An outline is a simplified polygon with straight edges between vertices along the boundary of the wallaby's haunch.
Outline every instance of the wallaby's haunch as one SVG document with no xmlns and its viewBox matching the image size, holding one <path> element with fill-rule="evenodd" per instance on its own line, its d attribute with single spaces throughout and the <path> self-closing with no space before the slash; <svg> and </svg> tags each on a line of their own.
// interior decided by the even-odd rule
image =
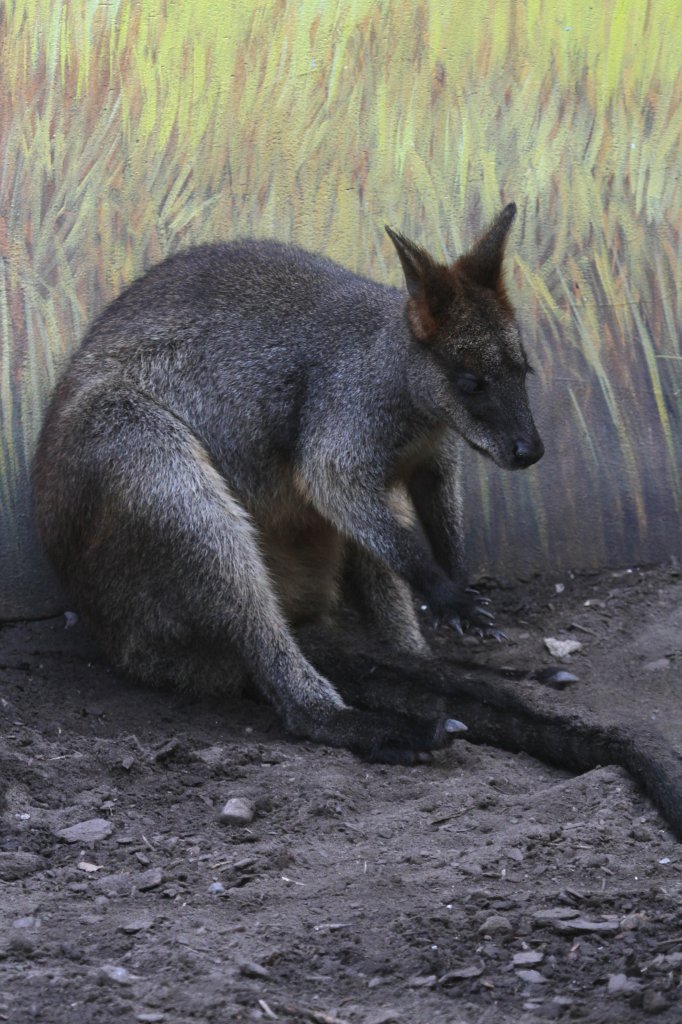
<svg viewBox="0 0 682 1024">
<path fill-rule="evenodd" d="M 682 831 L 679 803 L 670 797 L 671 762 L 658 772 L 639 770 L 637 743 L 628 735 L 542 715 L 506 689 L 463 680 L 454 660 L 431 655 L 414 612 L 413 594 L 422 597 L 438 621 L 490 628 L 490 613 L 464 585 L 456 476 L 457 444 L 461 438 L 505 469 L 527 469 L 544 451 L 529 408 L 525 383 L 529 365 L 502 278 L 503 250 L 516 207 L 508 205 L 469 252 L 445 266 L 389 228 L 404 271 L 407 293 L 363 278 L 317 255 L 274 242 L 246 241 L 199 247 L 166 260 L 132 285 L 98 317 L 54 393 L 33 467 L 38 520 L 44 544 L 68 593 L 116 667 L 141 680 L 213 692 L 240 689 L 249 680 L 272 701 L 290 732 L 388 762 L 414 763 L 448 741 L 460 725 L 445 715 L 465 708 L 472 739 L 529 751 L 578 769 L 609 759 L 627 765 L 645 783 L 678 831 Z M 354 605 L 372 632 L 372 644 L 336 640 L 332 622 L 341 605 Z"/>
</svg>

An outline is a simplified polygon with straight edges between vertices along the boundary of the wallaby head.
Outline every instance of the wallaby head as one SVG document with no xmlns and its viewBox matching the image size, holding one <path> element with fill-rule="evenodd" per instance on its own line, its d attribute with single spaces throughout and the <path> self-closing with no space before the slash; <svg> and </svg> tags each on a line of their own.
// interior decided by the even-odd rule
<svg viewBox="0 0 682 1024">
<path fill-rule="evenodd" d="M 408 290 L 406 312 L 411 338 L 413 368 L 409 376 L 414 400 L 424 411 L 457 430 L 471 446 L 492 458 L 501 468 L 524 469 L 538 461 L 545 452 L 530 410 L 526 388 L 526 376 L 531 370 L 503 281 L 502 266 L 506 238 L 517 209 L 513 203 L 506 206 L 470 250 L 448 265 L 438 263 L 430 254 L 400 234 L 386 228 L 399 254 Z"/>
</svg>

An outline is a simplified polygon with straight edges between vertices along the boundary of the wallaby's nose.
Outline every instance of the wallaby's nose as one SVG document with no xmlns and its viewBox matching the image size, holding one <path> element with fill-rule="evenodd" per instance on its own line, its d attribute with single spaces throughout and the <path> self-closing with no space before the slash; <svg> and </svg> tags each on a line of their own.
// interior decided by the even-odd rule
<svg viewBox="0 0 682 1024">
<path fill-rule="evenodd" d="M 544 455 L 544 446 L 539 437 L 536 440 L 530 441 L 519 439 L 514 442 L 513 451 L 514 461 L 519 468 L 527 468 L 537 462 Z"/>
</svg>

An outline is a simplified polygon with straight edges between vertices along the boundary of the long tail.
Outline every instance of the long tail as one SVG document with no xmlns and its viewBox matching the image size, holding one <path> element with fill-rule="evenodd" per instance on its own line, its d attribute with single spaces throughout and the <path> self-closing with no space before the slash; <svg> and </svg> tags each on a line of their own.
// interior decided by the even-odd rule
<svg viewBox="0 0 682 1024">
<path fill-rule="evenodd" d="M 682 840 L 682 755 L 657 731 L 647 726 L 630 726 L 603 722 L 589 712 L 571 713 L 545 708 L 501 679 L 490 680 L 489 667 L 438 654 L 426 659 L 405 655 L 394 655 L 372 645 L 364 635 L 344 633 L 343 638 L 312 632 L 301 641 L 313 664 L 332 680 L 347 701 L 376 709 L 389 708 L 426 715 L 434 714 L 434 705 L 443 705 L 467 726 L 466 740 L 478 744 L 486 744 L 516 752 L 522 751 L 545 762 L 579 773 L 608 764 L 624 767 L 652 801 L 678 839 Z"/>
</svg>

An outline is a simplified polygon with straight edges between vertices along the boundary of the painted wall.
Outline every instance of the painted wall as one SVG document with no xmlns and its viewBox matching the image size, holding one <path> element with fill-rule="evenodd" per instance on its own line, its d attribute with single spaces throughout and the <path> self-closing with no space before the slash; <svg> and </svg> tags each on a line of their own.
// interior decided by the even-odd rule
<svg viewBox="0 0 682 1024">
<path fill-rule="evenodd" d="M 531 387 L 548 455 L 528 474 L 506 474 L 473 457 L 467 471 L 468 512 L 473 538 L 472 568 L 522 572 L 548 566 L 629 564 L 680 555 L 682 357 L 679 346 L 682 140 L 682 6 L 675 0 L 480 0 L 260 0 L 259 4 L 229 0 L 13 0 L 1 8 L 0 42 L 0 616 L 44 613 L 60 605 L 31 533 L 27 468 L 47 395 L 88 320 L 131 279 L 166 254 L 196 242 L 246 235 L 272 236 L 317 249 L 362 272 L 399 284 L 400 267 L 382 225 L 387 222 L 438 253 L 454 257 L 502 202 L 515 198 L 520 210 L 509 247 L 508 277 L 537 375 Z"/>
</svg>

